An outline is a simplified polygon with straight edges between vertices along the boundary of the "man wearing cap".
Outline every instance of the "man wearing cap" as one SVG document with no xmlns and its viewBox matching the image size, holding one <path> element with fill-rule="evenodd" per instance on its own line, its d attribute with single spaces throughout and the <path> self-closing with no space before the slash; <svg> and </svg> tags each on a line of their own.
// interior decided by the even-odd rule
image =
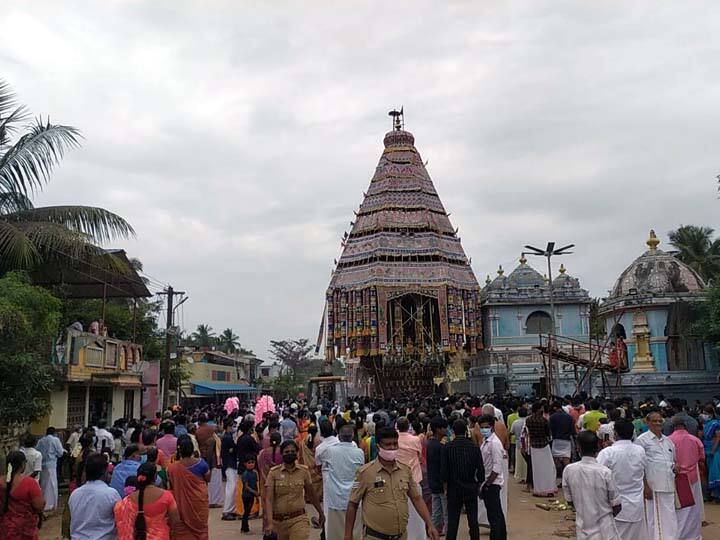
<svg viewBox="0 0 720 540">
<path fill-rule="evenodd" d="M 701 530 L 703 511 L 703 495 L 698 470 L 698 463 L 705 460 L 704 444 L 695 436 L 688 432 L 685 419 L 681 415 L 677 415 L 672 418 L 673 431 L 669 438 L 675 446 L 676 463 L 680 474 L 687 475 L 693 495 L 695 504 L 685 508 L 676 509 L 679 540 L 698 540 L 702 538 Z"/>
</svg>

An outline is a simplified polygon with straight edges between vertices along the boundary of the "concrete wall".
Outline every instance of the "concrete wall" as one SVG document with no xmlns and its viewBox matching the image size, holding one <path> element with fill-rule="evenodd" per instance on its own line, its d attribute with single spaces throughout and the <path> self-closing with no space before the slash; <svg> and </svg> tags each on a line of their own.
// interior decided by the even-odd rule
<svg viewBox="0 0 720 540">
<path fill-rule="evenodd" d="M 536 311 L 545 312 L 549 317 L 551 313 L 550 305 L 540 305 L 525 305 L 491 306 L 483 308 L 485 324 L 484 330 L 488 339 L 486 343 L 493 347 L 499 347 L 515 345 L 536 345 L 540 342 L 537 334 L 528 334 L 526 324 L 528 317 Z M 556 330 L 557 334 L 587 342 L 589 320 L 584 314 L 587 309 L 587 304 L 560 304 L 555 306 L 556 320 Z"/>
<path fill-rule="evenodd" d="M 44 435 L 47 428 L 51 426 L 61 429 L 67 428 L 67 418 L 68 396 L 67 385 L 63 385 L 62 387 L 52 391 L 49 396 L 50 408 L 48 415 L 31 424 L 30 429 L 31 433 L 38 435 Z"/>
</svg>

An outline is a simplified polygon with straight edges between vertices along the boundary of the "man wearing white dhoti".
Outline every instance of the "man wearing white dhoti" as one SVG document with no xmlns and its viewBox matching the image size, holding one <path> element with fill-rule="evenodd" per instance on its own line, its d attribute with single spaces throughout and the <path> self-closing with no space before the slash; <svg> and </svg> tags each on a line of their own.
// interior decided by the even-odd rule
<svg viewBox="0 0 720 540">
<path fill-rule="evenodd" d="M 529 438 L 530 453 L 532 465 L 533 485 L 533 495 L 545 497 L 553 496 L 557 493 L 556 469 L 550 446 L 550 430 L 548 421 L 543 417 L 543 405 L 539 402 L 532 404 L 532 415 L 526 420 L 526 428 Z"/>
<path fill-rule="evenodd" d="M 650 429 L 636 439 L 635 444 L 642 446 L 646 454 L 645 481 L 645 518 L 648 525 L 650 536 L 654 540 L 678 540 L 678 526 L 675 508 L 675 473 L 676 469 L 675 447 L 672 441 L 662 434 L 663 418 L 659 412 L 650 412 L 646 418 L 646 422 Z"/>
<path fill-rule="evenodd" d="M 702 536 L 701 530 L 703 515 L 703 498 L 698 469 L 698 463 L 705 460 L 704 446 L 698 437 L 691 434 L 686 428 L 687 419 L 680 415 L 675 415 L 672 420 L 674 431 L 669 437 L 675 446 L 677 466 L 680 474 L 685 474 L 689 481 L 693 494 L 695 504 L 685 508 L 675 509 L 678 522 L 678 539 L 683 540 L 701 540 Z"/>
<path fill-rule="evenodd" d="M 42 455 L 42 470 L 40 476 L 40 483 L 45 503 L 45 510 L 46 512 L 55 510 L 58 506 L 58 492 L 57 461 L 63 455 L 64 451 L 62 444 L 56 435 L 56 431 L 54 427 L 48 427 L 46 431 L 46 435 L 38 441 L 36 448 Z"/>
<path fill-rule="evenodd" d="M 613 477 L 620 496 L 622 510 L 615 518 L 615 524 L 622 540 L 646 540 L 648 536 L 647 528 L 644 516 L 644 478 L 646 463 L 645 451 L 643 447 L 632 443 L 634 427 L 630 421 L 622 419 L 615 422 L 614 428 L 616 443 L 600 451 L 597 457 L 597 463 L 606 466 L 613 472 Z"/>
</svg>

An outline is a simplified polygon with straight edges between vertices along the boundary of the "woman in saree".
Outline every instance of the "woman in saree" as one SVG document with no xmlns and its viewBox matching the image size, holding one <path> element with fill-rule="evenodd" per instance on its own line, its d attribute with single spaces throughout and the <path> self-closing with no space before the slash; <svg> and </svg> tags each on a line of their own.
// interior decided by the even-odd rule
<svg viewBox="0 0 720 540">
<path fill-rule="evenodd" d="M 194 456 L 194 446 L 191 438 L 187 435 L 181 435 L 177 442 L 177 460 L 168 467 L 168 477 L 170 489 L 174 496 L 179 514 L 180 522 L 174 531 L 174 540 L 209 540 L 208 523 L 209 510 L 208 487 L 207 483 L 210 479 L 210 471 L 209 466 L 205 460 Z"/>
<path fill-rule="evenodd" d="M 22 451 L 14 451 L 9 453 L 6 459 L 7 463 L 7 474 L 0 479 L 0 540 L 37 540 L 39 536 L 39 518 L 43 511 L 45 503 L 39 484 L 34 478 L 25 475 L 26 457 Z"/>
<path fill-rule="evenodd" d="M 720 421 L 717 417 L 715 407 L 711 404 L 704 406 L 703 413 L 699 416 L 703 422 L 703 443 L 705 451 L 706 461 L 705 461 L 708 471 L 708 490 L 709 494 L 712 499 L 720 500 L 720 451 L 717 450 L 720 446 Z"/>
<path fill-rule="evenodd" d="M 298 434 L 295 439 L 298 445 L 299 446 L 303 446 L 308 437 L 308 430 L 311 423 L 307 415 L 306 411 L 303 410 L 298 413 Z"/>
<path fill-rule="evenodd" d="M 115 505 L 114 511 L 118 540 L 170 540 L 171 528 L 176 527 L 179 522 L 178 509 L 172 493 L 156 486 L 156 463 L 145 462 L 138 469 L 136 479 L 137 490 L 131 493 Z"/>
<path fill-rule="evenodd" d="M 299 462 L 309 468 L 312 484 L 318 499 L 322 500 L 323 490 L 322 474 L 321 469 L 316 463 L 315 458 L 315 448 L 319 443 L 317 435 L 318 430 L 316 424 L 310 424 L 308 430 L 308 436 L 304 444 L 299 445 Z"/>
</svg>

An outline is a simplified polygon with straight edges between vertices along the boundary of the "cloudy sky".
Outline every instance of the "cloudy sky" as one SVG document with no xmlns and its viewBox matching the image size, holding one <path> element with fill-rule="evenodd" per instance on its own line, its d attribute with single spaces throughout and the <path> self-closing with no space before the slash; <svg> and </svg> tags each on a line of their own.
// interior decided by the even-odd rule
<svg viewBox="0 0 720 540">
<path fill-rule="evenodd" d="M 563 261 L 594 296 L 605 296 L 619 273 L 642 251 L 650 227 L 665 240 L 668 231 L 684 223 L 716 226 L 720 207 L 714 178 L 720 171 L 720 39 L 718 2 L 490 2 L 405 2 L 75 1 L 3 0 L 0 12 L 0 72 L 34 113 L 80 128 L 86 139 L 82 149 L 70 153 L 36 203 L 100 205 L 129 219 L 138 238 L 115 244 L 143 260 L 148 275 L 190 293 L 180 321 L 187 329 L 206 322 L 218 331 L 232 326 L 243 344 L 265 357 L 269 339 L 316 336 L 333 261 L 382 151 L 382 137 L 390 126 L 387 110 L 403 105 L 418 147 L 481 282 L 501 264 L 512 269 L 524 243 L 577 243 L 577 250 Z"/>
</svg>

